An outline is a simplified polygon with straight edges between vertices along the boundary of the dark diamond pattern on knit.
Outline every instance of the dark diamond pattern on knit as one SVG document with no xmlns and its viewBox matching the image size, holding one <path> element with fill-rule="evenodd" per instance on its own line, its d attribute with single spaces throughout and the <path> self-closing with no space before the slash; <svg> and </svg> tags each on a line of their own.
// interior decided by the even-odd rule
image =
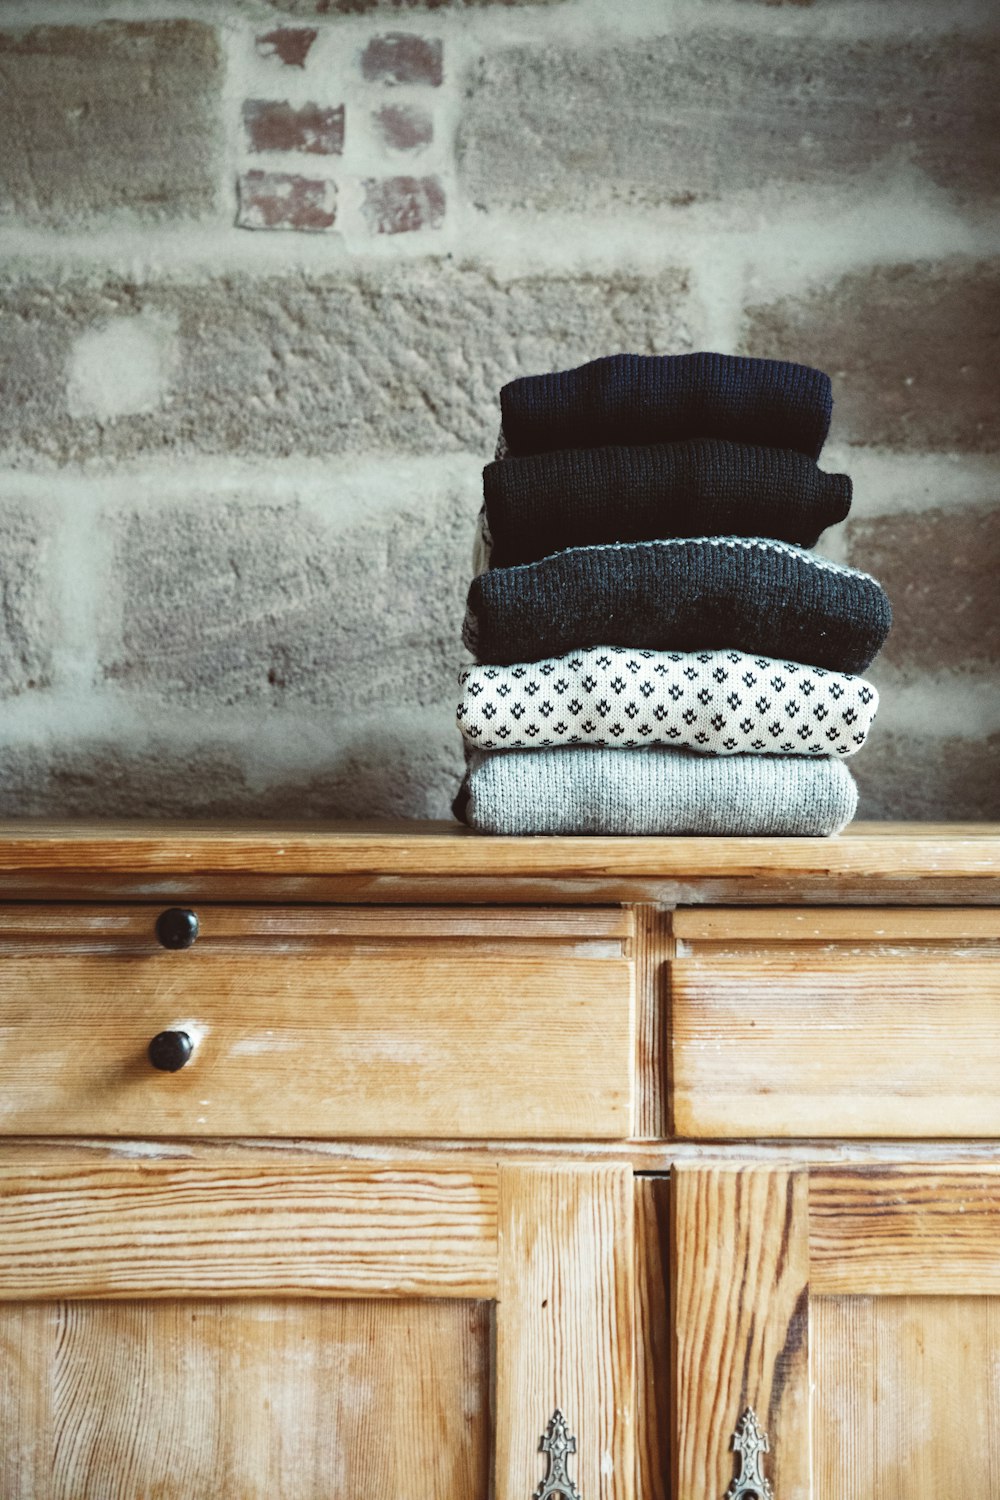
<svg viewBox="0 0 1000 1500">
<path fill-rule="evenodd" d="M 466 743 L 479 749 L 548 748 L 575 745 L 609 746 L 674 745 L 714 755 L 749 753 L 850 757 L 864 744 L 879 704 L 876 689 L 861 678 L 739 652 L 666 653 L 619 647 L 602 647 L 534 663 L 476 666 L 460 672 L 462 695 L 456 717 Z"/>
<path fill-rule="evenodd" d="M 791 545 L 764 539 L 733 536 L 685 539 L 571 549 L 529 564 L 491 570 L 472 580 L 463 635 L 468 648 L 479 662 L 501 664 L 535 661 L 594 646 L 615 645 L 656 650 L 734 649 L 847 673 L 864 672 L 884 642 L 892 620 L 886 593 L 870 575 L 826 561 Z"/>
<path fill-rule="evenodd" d="M 852 487 L 847 475 L 823 473 L 811 459 L 790 450 L 708 439 L 674 443 L 577 449 L 502 459 L 487 466 L 483 472 L 485 511 L 492 544 L 491 567 L 530 562 L 569 547 L 676 537 L 739 534 L 773 538 L 811 547 L 824 529 L 844 519 L 850 507 Z"/>
<path fill-rule="evenodd" d="M 515 455 L 610 444 L 642 444 L 711 437 L 778 448 L 790 448 L 817 459 L 829 428 L 833 402 L 829 377 L 819 370 L 793 363 L 704 352 L 673 356 L 614 354 L 569 371 L 522 377 L 501 390 L 503 429 L 508 449 Z"/>
</svg>

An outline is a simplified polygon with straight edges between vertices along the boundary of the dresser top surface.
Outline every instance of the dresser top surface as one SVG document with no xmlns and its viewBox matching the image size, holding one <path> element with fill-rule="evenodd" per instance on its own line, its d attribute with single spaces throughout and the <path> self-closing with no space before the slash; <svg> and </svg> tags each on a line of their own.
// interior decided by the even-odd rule
<svg viewBox="0 0 1000 1500">
<path fill-rule="evenodd" d="M 1000 878 L 1000 823 L 856 823 L 840 836 L 827 838 L 625 837 L 487 837 L 444 822 L 267 824 L 253 823 L 55 822 L 22 820 L 0 822 L 0 871 L 7 875 L 76 870 L 137 875 L 191 872 L 246 875 L 491 880 L 571 880 L 590 877 L 664 880 L 861 878 L 895 880 Z"/>
</svg>

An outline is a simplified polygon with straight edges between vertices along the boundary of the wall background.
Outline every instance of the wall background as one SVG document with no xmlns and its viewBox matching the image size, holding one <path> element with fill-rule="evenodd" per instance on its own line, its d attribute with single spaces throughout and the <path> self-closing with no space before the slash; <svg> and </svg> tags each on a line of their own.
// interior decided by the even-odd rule
<svg viewBox="0 0 1000 1500">
<path fill-rule="evenodd" d="M 832 374 L 837 406 L 823 464 L 855 476 L 854 512 L 821 549 L 878 575 L 891 593 L 898 624 L 873 675 L 885 697 L 871 741 L 854 762 L 865 817 L 1000 818 L 1000 18 L 993 0 L 553 0 L 549 3 L 343 0 L 118 0 L 3 0 L 0 24 L 0 814 L 446 816 L 462 760 L 452 715 L 480 469 L 492 453 L 501 383 L 624 348 L 658 353 L 710 348 L 817 363 Z"/>
</svg>

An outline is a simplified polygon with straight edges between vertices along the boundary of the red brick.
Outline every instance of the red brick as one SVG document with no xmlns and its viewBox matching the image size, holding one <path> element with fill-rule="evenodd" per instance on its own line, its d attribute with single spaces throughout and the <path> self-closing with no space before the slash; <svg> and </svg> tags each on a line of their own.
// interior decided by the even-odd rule
<svg viewBox="0 0 1000 1500">
<path fill-rule="evenodd" d="M 1000 671 L 1000 613 L 997 608 L 1000 567 L 1000 503 L 957 510 L 943 508 L 847 522 L 848 561 L 878 577 L 889 594 L 893 609 L 893 626 L 885 650 L 885 660 L 900 667 L 933 671 L 989 664 Z"/>
<path fill-rule="evenodd" d="M 395 234 L 413 231 L 428 227 L 438 227 L 445 212 L 445 197 L 443 189 L 437 177 L 423 177 L 399 176 L 381 180 L 369 179 L 364 182 L 365 195 L 364 212 L 370 229 L 376 234 Z"/>
<path fill-rule="evenodd" d="M 314 28 L 296 27 L 280 27 L 268 32 L 257 36 L 255 45 L 259 55 L 263 57 L 276 57 L 282 64 L 304 68 L 307 56 L 319 33 Z"/>
<path fill-rule="evenodd" d="M 430 114 L 419 106 L 407 105 L 386 105 L 374 114 L 373 118 L 384 146 L 392 150 L 407 151 L 416 149 L 430 142 L 433 137 L 433 122 Z"/>
<path fill-rule="evenodd" d="M 323 155 L 342 155 L 344 142 L 344 106 L 322 107 L 310 102 L 296 109 L 286 101 L 273 101 L 250 99 L 243 103 L 243 119 L 251 150 L 255 152 L 292 151 Z"/>
<path fill-rule="evenodd" d="M 297 175 L 250 170 L 239 178 L 239 207 L 237 221 L 240 227 L 252 229 L 284 229 L 319 231 L 331 229 L 335 222 L 336 188 L 334 183 L 325 179 L 308 179 Z"/>
<path fill-rule="evenodd" d="M 374 37 L 370 40 L 361 57 L 362 74 L 366 80 L 395 84 L 420 84 L 437 87 L 443 82 L 443 45 L 440 39 L 395 32 Z"/>
</svg>

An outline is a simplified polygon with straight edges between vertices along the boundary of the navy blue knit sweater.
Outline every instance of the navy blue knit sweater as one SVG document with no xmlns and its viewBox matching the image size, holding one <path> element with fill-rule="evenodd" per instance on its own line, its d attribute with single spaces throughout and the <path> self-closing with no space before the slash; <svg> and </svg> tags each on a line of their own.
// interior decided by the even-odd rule
<svg viewBox="0 0 1000 1500">
<path fill-rule="evenodd" d="M 703 352 L 676 356 L 613 354 L 569 371 L 530 376 L 512 381 L 500 393 L 503 428 L 509 451 L 515 455 L 610 444 L 645 444 L 700 437 L 715 437 L 770 447 L 790 447 L 816 460 L 829 429 L 832 406 L 830 378 L 820 371 L 793 363 Z"/>
<path fill-rule="evenodd" d="M 494 569 L 475 577 L 469 590 L 464 642 L 479 662 L 507 664 L 555 656 L 587 646 L 614 645 L 667 650 L 730 648 L 849 673 L 863 673 L 883 644 L 891 624 L 891 609 L 885 592 L 870 575 L 826 561 L 792 545 L 760 538 L 718 537 L 573 548 L 525 565 Z"/>
<path fill-rule="evenodd" d="M 497 567 L 535 560 L 569 547 L 685 536 L 732 535 L 766 536 L 811 547 L 825 528 L 842 520 L 849 510 L 853 486 L 847 475 L 823 473 L 812 460 L 793 450 L 746 445 L 718 439 L 701 439 L 674 443 L 573 449 L 505 459 L 486 466 L 483 474 L 486 515 L 493 546 L 491 565 Z"/>
</svg>

